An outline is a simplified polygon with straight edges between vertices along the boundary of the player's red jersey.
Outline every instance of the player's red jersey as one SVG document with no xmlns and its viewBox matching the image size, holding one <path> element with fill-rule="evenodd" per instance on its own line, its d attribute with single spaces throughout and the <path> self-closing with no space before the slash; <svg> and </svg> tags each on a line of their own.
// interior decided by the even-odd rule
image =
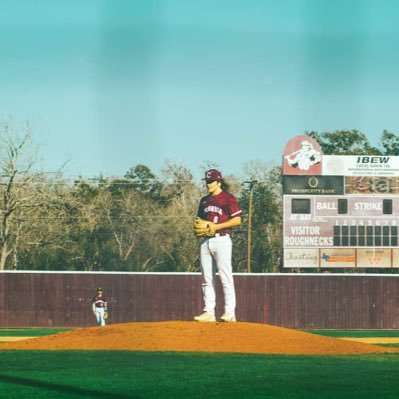
<svg viewBox="0 0 399 399">
<path fill-rule="evenodd" d="M 210 221 L 217 224 L 223 223 L 232 218 L 236 216 L 240 216 L 242 214 L 242 210 L 239 205 L 235 196 L 230 193 L 226 191 L 223 191 L 219 194 L 214 196 L 208 195 L 202 198 L 200 202 L 198 211 L 197 216 L 204 220 Z M 224 229 L 217 232 L 219 233 L 231 233 L 233 229 Z"/>
</svg>

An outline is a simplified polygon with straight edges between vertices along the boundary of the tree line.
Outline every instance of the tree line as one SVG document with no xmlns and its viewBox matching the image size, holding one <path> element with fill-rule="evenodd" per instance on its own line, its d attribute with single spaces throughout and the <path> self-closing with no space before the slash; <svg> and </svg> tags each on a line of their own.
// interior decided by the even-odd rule
<svg viewBox="0 0 399 399">
<path fill-rule="evenodd" d="M 192 232 L 192 222 L 196 214 L 199 200 L 206 192 L 204 182 L 195 180 L 191 171 L 184 166 L 169 162 L 157 176 L 147 165 L 135 164 L 121 177 L 96 176 L 91 178 L 66 179 L 61 172 L 47 173 L 36 169 L 37 155 L 32 149 L 32 134 L 28 125 L 17 130 L 8 122 L 2 122 L 0 129 L 0 269 L 39 270 L 174 272 L 199 271 L 198 242 Z M 244 211 L 242 224 L 234 235 L 234 272 L 282 272 L 282 212 L 281 165 L 254 161 L 246 164 L 243 171 L 243 177 L 226 176 L 232 191 L 237 197 Z M 362 132 L 341 130 L 332 132 L 304 132 L 319 142 L 325 154 L 354 154 L 399 155 L 399 136 L 383 130 L 378 147 L 373 147 Z M 252 201 L 250 265 L 248 261 L 248 225 L 250 196 Z M 206 168 L 218 164 L 208 164 Z"/>
</svg>

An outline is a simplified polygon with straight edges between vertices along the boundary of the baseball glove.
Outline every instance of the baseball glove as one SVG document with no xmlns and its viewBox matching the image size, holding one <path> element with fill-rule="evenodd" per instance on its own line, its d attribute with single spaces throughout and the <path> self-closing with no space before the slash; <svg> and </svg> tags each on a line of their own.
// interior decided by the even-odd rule
<svg viewBox="0 0 399 399">
<path fill-rule="evenodd" d="M 210 237 L 214 236 L 216 231 L 215 224 L 209 221 L 203 220 L 199 218 L 198 218 L 194 220 L 193 230 L 196 237 L 204 237 L 208 236 Z"/>
<path fill-rule="evenodd" d="M 103 315 L 104 320 L 107 320 L 108 318 L 108 312 L 104 312 L 104 317 Z"/>
</svg>

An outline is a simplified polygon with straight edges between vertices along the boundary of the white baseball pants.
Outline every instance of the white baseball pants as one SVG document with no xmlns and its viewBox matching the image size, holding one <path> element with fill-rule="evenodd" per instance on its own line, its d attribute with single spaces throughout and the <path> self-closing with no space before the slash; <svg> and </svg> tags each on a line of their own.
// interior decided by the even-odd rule
<svg viewBox="0 0 399 399">
<path fill-rule="evenodd" d="M 236 299 L 234 283 L 232 272 L 232 242 L 229 235 L 221 236 L 217 236 L 209 238 L 205 238 L 201 243 L 200 248 L 200 257 L 202 276 L 202 287 L 204 302 L 204 311 L 215 315 L 216 300 L 215 281 L 216 270 L 218 273 L 222 284 L 224 296 L 224 312 L 230 314 L 235 314 L 236 303 Z"/>
<path fill-rule="evenodd" d="M 97 325 L 100 326 L 105 326 L 105 321 L 104 317 L 105 309 L 103 308 L 96 308 L 95 311 L 95 313 L 97 321 Z"/>
</svg>

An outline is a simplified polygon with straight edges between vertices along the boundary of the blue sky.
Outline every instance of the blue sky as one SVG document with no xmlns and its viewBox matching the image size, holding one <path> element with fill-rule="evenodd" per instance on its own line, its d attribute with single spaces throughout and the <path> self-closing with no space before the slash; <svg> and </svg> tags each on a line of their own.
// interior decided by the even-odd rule
<svg viewBox="0 0 399 399">
<path fill-rule="evenodd" d="M 12 117 L 16 124 L 27 120 L 32 124 L 34 141 L 38 145 L 44 170 L 55 171 L 66 161 L 65 174 L 69 176 L 123 176 L 130 167 L 142 162 L 158 174 L 168 160 L 186 166 L 196 175 L 201 173 L 205 161 L 215 162 L 224 172 L 239 175 L 248 161 L 279 162 L 285 145 L 294 136 L 313 130 L 357 129 L 366 134 L 372 144 L 377 145 L 383 129 L 399 134 L 398 92 L 399 38 L 399 2 L 395 0 L 167 0 L 24 0 L 0 0 L 0 118 Z"/>
</svg>

